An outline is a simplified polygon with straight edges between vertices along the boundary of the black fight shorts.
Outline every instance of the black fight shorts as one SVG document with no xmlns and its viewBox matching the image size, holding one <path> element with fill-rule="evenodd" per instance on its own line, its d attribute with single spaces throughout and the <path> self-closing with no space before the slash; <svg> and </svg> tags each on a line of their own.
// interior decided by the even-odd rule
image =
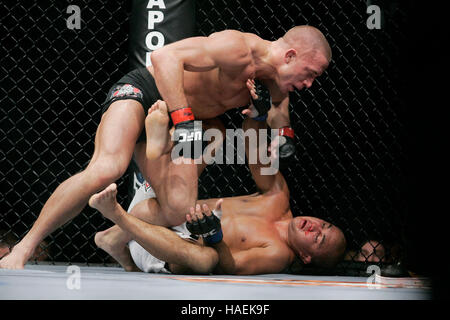
<svg viewBox="0 0 450 320">
<path fill-rule="evenodd" d="M 108 93 L 107 97 L 102 106 L 102 114 L 106 111 L 113 102 L 120 100 L 130 99 L 138 101 L 143 107 L 145 115 L 146 116 L 150 107 L 158 100 L 162 100 L 157 88 L 154 78 L 146 68 L 138 68 L 128 73 L 112 86 Z M 137 142 L 145 141 L 145 130 L 142 130 Z"/>
</svg>

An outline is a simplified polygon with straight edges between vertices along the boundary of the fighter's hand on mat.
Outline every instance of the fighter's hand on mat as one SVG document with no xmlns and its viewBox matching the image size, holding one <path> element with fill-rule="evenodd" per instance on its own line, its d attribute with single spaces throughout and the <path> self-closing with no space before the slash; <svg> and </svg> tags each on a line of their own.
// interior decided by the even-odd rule
<svg viewBox="0 0 450 320">
<path fill-rule="evenodd" d="M 198 203 L 195 208 L 193 207 L 190 208 L 190 214 L 186 215 L 187 221 L 186 226 L 189 231 L 193 234 L 201 236 L 207 244 L 215 244 L 221 241 L 223 237 L 220 220 L 215 214 L 221 215 L 221 205 L 223 200 L 221 199 L 216 202 L 216 208 L 213 213 L 205 203 L 201 207 Z"/>
<path fill-rule="evenodd" d="M 251 96 L 251 103 L 248 108 L 244 109 L 242 112 L 242 114 L 246 115 L 258 121 L 265 121 L 267 118 L 267 114 L 270 109 L 272 105 L 272 102 L 269 90 L 259 81 L 255 81 L 254 79 L 248 79 L 246 84 Z"/>
</svg>

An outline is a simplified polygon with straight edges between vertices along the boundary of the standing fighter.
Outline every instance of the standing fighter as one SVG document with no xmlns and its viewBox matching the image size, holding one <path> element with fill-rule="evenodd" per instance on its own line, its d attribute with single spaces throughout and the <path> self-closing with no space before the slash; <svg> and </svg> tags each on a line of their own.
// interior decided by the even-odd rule
<svg viewBox="0 0 450 320">
<path fill-rule="evenodd" d="M 215 33 L 207 37 L 192 37 L 165 46 L 153 52 L 151 56 L 152 66 L 132 71 L 111 88 L 104 106 L 102 118 L 96 133 L 94 154 L 86 169 L 66 180 L 57 188 L 45 204 L 38 218 L 29 232 L 13 249 L 11 253 L 0 261 L 0 268 L 21 269 L 42 239 L 81 212 L 93 194 L 105 188 L 124 174 L 133 155 L 144 177 L 154 188 L 158 198 L 159 225 L 170 226 L 178 225 L 185 221 L 185 214 L 197 201 L 197 170 L 193 162 L 170 167 L 170 172 L 166 172 L 168 183 L 157 184 L 158 177 L 149 176 L 142 134 L 147 110 L 158 99 L 166 100 L 175 131 L 174 136 L 181 140 L 184 133 L 198 138 L 193 121 L 213 118 L 233 108 L 247 105 L 250 98 L 246 85 L 247 79 L 259 79 L 269 88 L 273 104 L 268 114 L 267 123 L 273 128 L 289 127 L 289 92 L 311 86 L 315 78 L 324 72 L 331 59 L 331 50 L 326 39 L 318 29 L 308 26 L 298 26 L 291 29 L 282 37 L 275 41 L 267 41 L 253 34 L 229 30 Z M 161 145 L 149 146 L 148 157 L 152 157 L 151 150 L 161 153 Z M 286 130 L 290 135 L 293 130 Z"/>
</svg>

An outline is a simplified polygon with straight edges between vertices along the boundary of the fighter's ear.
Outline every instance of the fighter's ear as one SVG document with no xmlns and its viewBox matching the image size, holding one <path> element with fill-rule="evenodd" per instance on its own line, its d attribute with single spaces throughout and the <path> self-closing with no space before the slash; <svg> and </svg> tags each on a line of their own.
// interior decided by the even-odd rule
<svg viewBox="0 0 450 320">
<path fill-rule="evenodd" d="M 301 252 L 299 252 L 299 257 L 305 265 L 311 263 L 311 259 L 312 259 L 311 255 Z"/>
<path fill-rule="evenodd" d="M 297 51 L 295 49 L 291 48 L 285 52 L 285 57 L 284 55 L 285 61 L 285 63 L 288 64 L 295 59 L 297 55 Z"/>
</svg>

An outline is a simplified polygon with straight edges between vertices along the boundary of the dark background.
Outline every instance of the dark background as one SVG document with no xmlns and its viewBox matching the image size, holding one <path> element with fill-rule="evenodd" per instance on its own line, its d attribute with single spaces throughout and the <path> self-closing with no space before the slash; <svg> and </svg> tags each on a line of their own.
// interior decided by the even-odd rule
<svg viewBox="0 0 450 320">
<path fill-rule="evenodd" d="M 408 160 L 405 164 L 407 181 L 407 207 L 404 227 L 405 251 L 405 263 L 408 269 L 431 276 L 434 281 L 435 297 L 439 299 L 449 299 L 448 287 L 450 283 L 447 276 L 448 265 L 444 262 L 448 255 L 448 237 L 447 228 L 450 222 L 447 212 L 448 187 L 446 186 L 448 179 L 448 126 L 447 122 L 449 118 L 447 97 L 448 87 L 447 73 L 448 57 L 446 42 L 450 39 L 449 29 L 446 24 L 445 9 L 441 4 L 435 2 L 427 3 L 417 1 L 413 2 L 405 2 L 405 11 L 408 17 L 408 23 L 405 32 L 405 41 L 400 44 L 402 58 L 400 63 L 404 86 L 401 95 L 407 107 L 408 112 L 405 121 L 408 138 L 408 142 L 405 148 Z"/>
</svg>

